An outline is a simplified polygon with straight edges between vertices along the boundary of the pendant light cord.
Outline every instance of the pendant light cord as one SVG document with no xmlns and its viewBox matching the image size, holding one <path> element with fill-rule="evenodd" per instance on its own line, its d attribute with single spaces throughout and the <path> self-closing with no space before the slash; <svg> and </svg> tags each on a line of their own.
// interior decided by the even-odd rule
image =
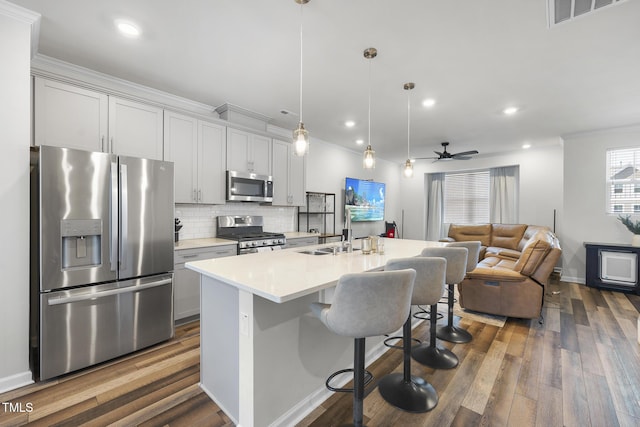
<svg viewBox="0 0 640 427">
<path fill-rule="evenodd" d="M 407 159 L 410 160 L 410 91 L 408 94 L 407 109 L 408 113 L 407 117 L 407 136 L 408 134 L 407 150 L 408 156 L 407 154 Z"/>
<path fill-rule="evenodd" d="M 302 124 L 303 120 L 303 9 L 304 3 L 301 3 L 300 6 L 300 70 L 299 93 L 299 107 L 300 113 L 299 120 Z"/>
<path fill-rule="evenodd" d="M 368 92 L 368 146 L 371 146 L 371 62 L 372 58 L 369 58 L 369 74 L 368 78 L 369 82 L 368 87 L 369 85 Z"/>
</svg>

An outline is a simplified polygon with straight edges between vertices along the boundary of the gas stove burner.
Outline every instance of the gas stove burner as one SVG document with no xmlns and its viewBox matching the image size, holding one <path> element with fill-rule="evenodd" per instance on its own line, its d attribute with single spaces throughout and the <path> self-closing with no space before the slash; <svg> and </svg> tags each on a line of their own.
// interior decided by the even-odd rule
<svg viewBox="0 0 640 427">
<path fill-rule="evenodd" d="M 217 237 L 238 241 L 238 254 L 243 254 L 268 250 L 275 248 L 282 248 L 286 242 L 285 234 L 279 233 L 266 232 L 262 230 L 263 220 L 262 216 L 222 216 L 217 218 Z"/>
</svg>

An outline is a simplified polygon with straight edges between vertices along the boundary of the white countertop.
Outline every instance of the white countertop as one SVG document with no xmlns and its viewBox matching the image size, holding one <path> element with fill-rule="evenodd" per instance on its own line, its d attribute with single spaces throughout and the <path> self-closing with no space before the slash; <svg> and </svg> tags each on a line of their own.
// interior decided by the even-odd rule
<svg viewBox="0 0 640 427">
<path fill-rule="evenodd" d="M 340 245 L 337 243 L 309 246 L 229 257 L 189 262 L 184 265 L 190 269 L 277 303 L 289 301 L 335 285 L 340 276 L 347 273 L 358 273 L 382 268 L 389 259 L 415 256 L 419 254 L 423 248 L 431 246 L 444 246 L 441 242 L 384 238 L 385 244 L 385 255 L 376 253 L 365 255 L 359 250 L 348 253 L 321 255 L 311 255 L 300 252 L 322 247 Z M 353 245 L 358 249 L 361 241 L 355 240 Z"/>
<path fill-rule="evenodd" d="M 237 242 L 232 240 L 217 238 L 202 238 L 198 239 L 190 239 L 182 240 L 175 244 L 174 248 L 175 250 L 194 249 L 199 248 L 219 246 L 226 245 L 237 245 Z"/>
</svg>

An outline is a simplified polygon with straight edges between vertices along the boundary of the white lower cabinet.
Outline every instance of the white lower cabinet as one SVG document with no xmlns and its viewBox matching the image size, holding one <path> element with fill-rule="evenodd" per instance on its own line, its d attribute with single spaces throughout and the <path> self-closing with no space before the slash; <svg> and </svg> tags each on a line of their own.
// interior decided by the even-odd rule
<svg viewBox="0 0 640 427">
<path fill-rule="evenodd" d="M 200 311 L 200 289 L 199 284 L 200 278 L 200 274 L 185 267 L 185 263 L 199 260 L 224 257 L 237 255 L 237 244 L 193 249 L 176 250 L 175 254 L 174 275 L 174 320 L 178 320 L 193 316 L 198 315 Z"/>
</svg>

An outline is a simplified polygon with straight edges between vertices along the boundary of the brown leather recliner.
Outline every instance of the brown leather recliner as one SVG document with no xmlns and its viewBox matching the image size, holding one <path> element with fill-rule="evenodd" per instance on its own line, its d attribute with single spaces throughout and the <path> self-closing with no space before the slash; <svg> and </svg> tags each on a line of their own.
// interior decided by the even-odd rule
<svg viewBox="0 0 640 427">
<path fill-rule="evenodd" d="M 522 318 L 538 318 L 541 314 L 545 286 L 551 273 L 559 260 L 561 253 L 559 242 L 555 235 L 546 227 L 531 228 L 532 234 L 525 240 L 520 252 L 512 248 L 506 255 L 500 251 L 494 252 L 488 247 L 484 258 L 473 271 L 469 272 L 463 281 L 459 284 L 460 304 L 462 308 L 491 314 Z M 520 253 L 518 259 L 512 256 L 516 251 Z M 525 232 L 522 239 L 527 237 Z"/>
</svg>

